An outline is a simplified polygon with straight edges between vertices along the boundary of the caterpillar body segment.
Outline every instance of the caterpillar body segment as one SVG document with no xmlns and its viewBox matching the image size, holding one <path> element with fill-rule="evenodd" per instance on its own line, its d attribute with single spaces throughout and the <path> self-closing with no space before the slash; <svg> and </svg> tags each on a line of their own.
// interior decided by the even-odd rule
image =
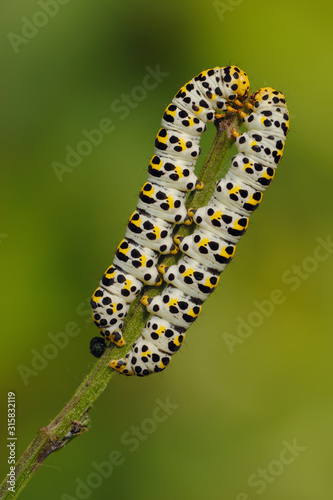
<svg viewBox="0 0 333 500">
<path fill-rule="evenodd" d="M 136 210 L 132 215 L 129 220 L 125 237 L 129 239 L 135 239 L 137 243 L 143 246 L 148 246 L 153 250 L 157 251 L 162 254 L 177 253 L 177 248 L 175 245 L 169 230 L 169 224 L 159 217 L 153 216 L 142 210 Z"/>
<path fill-rule="evenodd" d="M 148 169 L 148 183 L 155 183 L 161 186 L 173 188 L 177 187 L 178 190 L 187 192 L 197 189 L 202 189 L 203 187 L 202 183 L 198 181 L 197 177 L 193 171 L 193 163 L 183 161 L 178 159 L 176 160 L 159 155 L 154 155 L 151 160 Z"/>
<path fill-rule="evenodd" d="M 147 311 L 168 321 L 177 327 L 188 328 L 197 318 L 201 311 L 201 307 L 202 301 L 186 294 L 177 288 L 172 286 L 168 286 L 162 291 L 161 295 L 151 298 L 143 297 L 143 303 L 146 304 Z"/>
<path fill-rule="evenodd" d="M 169 322 L 157 316 L 153 315 L 147 323 L 139 340 L 133 344 L 131 352 L 126 355 L 124 359 L 111 361 L 110 367 L 125 375 L 134 374 L 138 376 L 144 376 L 154 372 L 155 373 L 164 370 L 169 363 L 173 354 L 178 351 L 185 339 L 185 328 L 176 327 Z"/>
<path fill-rule="evenodd" d="M 219 273 L 215 270 L 201 264 L 196 260 L 188 256 L 184 256 L 179 263 L 170 267 L 162 266 L 158 268 L 163 275 L 163 279 L 166 283 L 171 284 L 178 289 L 188 295 L 203 302 L 215 288 L 219 281 Z"/>
<path fill-rule="evenodd" d="M 179 245 L 180 250 L 187 255 L 209 269 L 214 269 L 220 274 L 232 259 L 235 253 L 235 245 L 221 236 L 216 235 L 204 230 L 200 227 L 198 227 L 193 234 L 180 239 L 176 237 L 175 240 Z"/>
</svg>

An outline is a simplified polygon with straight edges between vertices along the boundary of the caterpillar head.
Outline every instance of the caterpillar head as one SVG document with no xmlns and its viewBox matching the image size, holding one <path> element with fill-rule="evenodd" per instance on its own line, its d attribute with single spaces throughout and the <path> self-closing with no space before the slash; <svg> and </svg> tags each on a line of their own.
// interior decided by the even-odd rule
<svg viewBox="0 0 333 500">
<path fill-rule="evenodd" d="M 265 87 L 258 90 L 251 95 L 250 98 L 251 103 L 253 104 L 255 108 L 259 108 L 260 105 L 276 106 L 285 106 L 286 102 L 285 96 L 281 92 L 274 89 L 270 87 Z"/>
<path fill-rule="evenodd" d="M 239 99 L 243 100 L 247 98 L 249 91 L 250 85 L 248 77 L 246 73 L 236 66 L 228 66 L 221 68 L 221 70 L 223 85 L 228 94 L 226 97 L 230 100 L 234 100 Z"/>
<path fill-rule="evenodd" d="M 94 337 L 90 342 L 90 350 L 91 354 L 97 358 L 99 358 L 103 355 L 107 348 L 107 346 L 104 338 L 100 337 Z"/>
</svg>

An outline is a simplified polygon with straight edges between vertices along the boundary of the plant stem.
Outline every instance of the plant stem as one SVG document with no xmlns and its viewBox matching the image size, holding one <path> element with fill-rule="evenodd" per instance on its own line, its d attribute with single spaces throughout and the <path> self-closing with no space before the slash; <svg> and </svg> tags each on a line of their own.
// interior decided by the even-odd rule
<svg viewBox="0 0 333 500">
<path fill-rule="evenodd" d="M 8 491 L 7 476 L 0 485 L 0 499 L 14 500 L 24 488 L 34 473 L 49 454 L 63 447 L 75 437 L 88 430 L 89 418 L 88 411 L 104 390 L 115 373 L 108 368 L 111 349 L 113 358 L 123 357 L 130 349 L 134 341 L 138 338 L 148 317 L 146 310 L 140 303 L 139 296 L 132 305 L 124 323 L 123 334 L 127 342 L 126 346 L 120 349 L 113 346 L 105 352 L 82 382 L 71 399 L 66 404 L 62 410 L 47 427 L 42 427 L 16 464 L 16 482 L 15 493 Z M 237 114 L 229 114 L 224 118 L 216 121 L 217 134 L 198 178 L 204 183 L 204 189 L 190 193 L 186 205 L 195 209 L 206 205 L 213 193 L 216 182 L 222 175 L 223 169 L 234 140 L 231 133 L 232 128 L 239 129 L 241 121 Z M 194 225 L 190 226 L 176 226 L 176 232 L 183 237 L 194 231 Z M 161 262 L 169 266 L 175 264 L 181 255 L 172 255 L 161 258 Z M 156 295 L 161 292 L 161 287 L 145 287 L 143 293 L 150 296 Z"/>
</svg>

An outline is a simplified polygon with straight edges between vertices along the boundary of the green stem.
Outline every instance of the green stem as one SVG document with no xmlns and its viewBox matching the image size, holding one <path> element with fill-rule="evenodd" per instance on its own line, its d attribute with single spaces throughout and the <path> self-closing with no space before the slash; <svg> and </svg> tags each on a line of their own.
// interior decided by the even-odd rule
<svg viewBox="0 0 333 500">
<path fill-rule="evenodd" d="M 108 368 L 111 349 L 107 349 L 103 356 L 96 362 L 93 368 L 80 385 L 71 399 L 49 425 L 40 429 L 35 437 L 16 464 L 16 481 L 15 494 L 8 491 L 7 476 L 0 485 L 0 499 L 15 499 L 24 488 L 34 473 L 49 454 L 63 447 L 75 437 L 88 430 L 89 418 L 88 411 L 104 390 L 115 373 Z M 231 114 L 216 122 L 217 133 L 205 162 L 198 177 L 204 184 L 204 189 L 189 194 L 187 201 L 187 206 L 196 209 L 207 204 L 214 190 L 216 181 L 222 176 L 224 166 L 234 141 L 231 131 L 233 127 L 239 130 L 241 121 L 237 114 Z M 117 358 L 122 357 L 130 350 L 131 346 L 140 334 L 147 319 L 148 314 L 140 302 L 139 296 L 133 304 L 125 321 L 123 333 L 127 342 L 126 346 L 120 349 L 114 349 L 112 357 Z M 175 228 L 182 237 L 191 233 L 195 227 L 182 225 Z M 165 256 L 161 261 L 169 266 L 177 262 L 181 255 Z M 160 293 L 162 287 L 144 287 L 144 293 L 150 296 Z"/>
</svg>

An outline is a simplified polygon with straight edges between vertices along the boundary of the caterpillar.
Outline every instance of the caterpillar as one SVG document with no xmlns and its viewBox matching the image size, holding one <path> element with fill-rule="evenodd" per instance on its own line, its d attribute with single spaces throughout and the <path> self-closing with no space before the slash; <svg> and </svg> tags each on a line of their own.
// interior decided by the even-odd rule
<svg viewBox="0 0 333 500">
<path fill-rule="evenodd" d="M 148 167 L 148 178 L 140 192 L 137 207 L 129 219 L 124 239 L 118 245 L 112 265 L 105 272 L 91 299 L 93 319 L 103 337 L 119 346 L 123 346 L 125 341 L 122 335 L 123 322 L 128 312 L 130 305 L 140 292 L 144 285 L 160 285 L 162 281 L 158 268 L 158 261 L 160 254 L 178 253 L 178 248 L 172 237 L 174 224 L 191 224 L 192 221 L 185 207 L 185 200 L 188 192 L 204 188 L 194 172 L 196 161 L 201 152 L 199 144 L 201 136 L 206 131 L 206 124 L 215 120 L 217 114 L 228 110 L 232 102 L 242 107 L 242 101 L 248 97 L 249 83 L 247 75 L 236 66 L 216 67 L 202 72 L 181 88 L 163 114 L 161 125 L 155 140 L 155 150 Z M 91 341 L 90 348 L 93 355 L 100 358 L 106 345 L 102 338 L 96 337 Z"/>
<path fill-rule="evenodd" d="M 111 360 L 110 367 L 122 374 L 143 376 L 162 371 L 169 365 L 172 355 L 178 351 L 184 341 L 187 328 L 194 322 L 200 313 L 203 303 L 217 286 L 221 273 L 232 259 L 235 253 L 235 246 L 248 227 L 249 217 L 262 201 L 263 193 L 270 184 L 283 154 L 285 141 L 289 128 L 289 115 L 284 94 L 269 87 L 265 87 L 252 94 L 248 107 L 251 111 L 248 116 L 243 110 L 239 111 L 247 131 L 242 134 L 233 131 L 238 152 L 232 159 L 231 166 L 226 176 L 217 182 L 215 191 L 207 206 L 194 210 L 188 209 L 188 215 L 197 226 L 191 235 L 182 238 L 176 235 L 175 242 L 183 254 L 178 263 L 170 267 L 160 265 L 159 269 L 167 285 L 160 295 L 153 298 L 143 296 L 141 302 L 152 315 L 148 320 L 141 335 L 124 358 Z M 192 103 L 183 101 L 182 104 L 188 112 Z"/>
</svg>

